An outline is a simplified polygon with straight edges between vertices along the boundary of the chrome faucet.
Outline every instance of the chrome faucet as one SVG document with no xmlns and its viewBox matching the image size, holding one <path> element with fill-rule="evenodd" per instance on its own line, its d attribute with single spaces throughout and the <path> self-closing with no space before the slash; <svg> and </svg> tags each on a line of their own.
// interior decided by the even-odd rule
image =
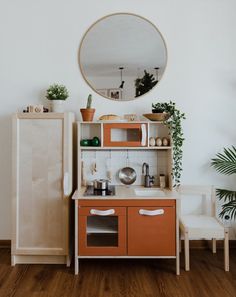
<svg viewBox="0 0 236 297">
<path fill-rule="evenodd" d="M 142 174 L 144 174 L 144 169 L 146 169 L 146 172 L 144 177 L 145 179 L 144 187 L 149 187 L 153 186 L 154 182 L 154 176 L 150 176 L 149 173 L 149 165 L 147 163 L 143 163 L 142 168 Z"/>
</svg>

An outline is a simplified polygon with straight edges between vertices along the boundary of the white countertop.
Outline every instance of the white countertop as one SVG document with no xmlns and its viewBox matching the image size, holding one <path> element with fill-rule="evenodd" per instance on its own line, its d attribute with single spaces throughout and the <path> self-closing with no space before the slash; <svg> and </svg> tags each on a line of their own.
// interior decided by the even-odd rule
<svg viewBox="0 0 236 297">
<path fill-rule="evenodd" d="M 86 200 L 91 199 L 95 200 L 97 199 L 99 200 L 104 199 L 108 200 L 127 199 L 146 199 L 144 200 L 151 199 L 173 199 L 175 200 L 180 198 L 180 196 L 178 192 L 174 190 L 171 191 L 166 189 L 162 190 L 159 188 L 154 187 L 150 188 L 146 188 L 142 186 L 115 186 L 115 192 L 116 192 L 114 196 L 92 196 L 94 195 L 88 196 L 83 196 L 85 191 L 86 187 L 82 187 L 81 189 L 77 189 L 74 193 L 72 197 L 72 199 L 76 200 L 80 199 L 81 200 Z M 147 196 L 144 192 L 144 195 L 142 195 L 141 191 L 150 191 L 152 193 L 151 194 Z M 155 190 L 164 192 L 160 195 L 156 195 Z M 135 192 L 135 189 L 140 191 L 141 194 L 137 195 Z"/>
</svg>

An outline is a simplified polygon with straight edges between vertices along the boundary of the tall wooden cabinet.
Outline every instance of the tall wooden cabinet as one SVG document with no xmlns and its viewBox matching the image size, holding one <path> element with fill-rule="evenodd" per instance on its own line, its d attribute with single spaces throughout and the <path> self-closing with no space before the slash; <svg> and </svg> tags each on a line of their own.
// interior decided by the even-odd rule
<svg viewBox="0 0 236 297">
<path fill-rule="evenodd" d="M 19 263 L 69 263 L 69 207 L 70 201 L 69 197 L 73 190 L 72 171 L 73 128 L 74 116 L 72 113 L 44 113 L 40 114 L 26 113 L 13 115 L 13 193 L 12 214 L 13 218 L 12 223 L 12 265 Z"/>
</svg>

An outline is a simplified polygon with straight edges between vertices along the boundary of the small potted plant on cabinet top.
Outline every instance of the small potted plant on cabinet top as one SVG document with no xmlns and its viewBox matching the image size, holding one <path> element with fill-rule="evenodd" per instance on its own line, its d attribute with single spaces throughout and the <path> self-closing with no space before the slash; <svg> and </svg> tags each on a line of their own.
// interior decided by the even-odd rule
<svg viewBox="0 0 236 297">
<path fill-rule="evenodd" d="M 64 112 L 64 103 L 67 98 L 68 98 L 69 94 L 67 89 L 64 85 L 54 84 L 50 86 L 49 87 L 47 90 L 46 98 L 51 101 L 51 108 L 52 112 Z"/>
<path fill-rule="evenodd" d="M 168 104 L 166 103 L 161 103 L 159 102 L 155 104 L 152 104 L 152 112 L 153 116 L 155 116 L 157 120 L 162 121 L 167 120 L 169 117 L 170 116 L 168 112 Z"/>
<path fill-rule="evenodd" d="M 87 100 L 87 104 L 86 108 L 84 108 L 80 109 L 80 110 L 82 117 L 83 121 L 93 121 L 94 113 L 95 113 L 95 109 L 93 108 L 91 108 L 92 102 L 92 96 L 90 93 Z"/>
</svg>

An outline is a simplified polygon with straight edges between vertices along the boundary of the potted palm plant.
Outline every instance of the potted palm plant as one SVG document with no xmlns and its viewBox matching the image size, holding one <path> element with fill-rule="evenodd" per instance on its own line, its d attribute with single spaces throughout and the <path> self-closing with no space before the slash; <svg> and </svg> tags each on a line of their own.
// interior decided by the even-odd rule
<svg viewBox="0 0 236 297">
<path fill-rule="evenodd" d="M 236 147 L 232 146 L 232 148 L 224 148 L 224 149 L 223 153 L 219 153 L 215 155 L 217 156 L 211 160 L 211 166 L 215 168 L 217 172 L 227 175 L 231 175 L 236 174 Z M 222 209 L 219 215 L 222 218 L 226 219 L 228 218 L 236 220 L 236 191 L 225 189 L 216 189 L 216 193 L 218 198 L 224 202 L 222 206 Z"/>
<path fill-rule="evenodd" d="M 68 98 L 69 94 L 68 91 L 64 85 L 54 84 L 50 86 L 49 87 L 47 90 L 46 98 L 51 101 L 51 108 L 52 112 L 64 112 L 64 101 Z"/>
</svg>

